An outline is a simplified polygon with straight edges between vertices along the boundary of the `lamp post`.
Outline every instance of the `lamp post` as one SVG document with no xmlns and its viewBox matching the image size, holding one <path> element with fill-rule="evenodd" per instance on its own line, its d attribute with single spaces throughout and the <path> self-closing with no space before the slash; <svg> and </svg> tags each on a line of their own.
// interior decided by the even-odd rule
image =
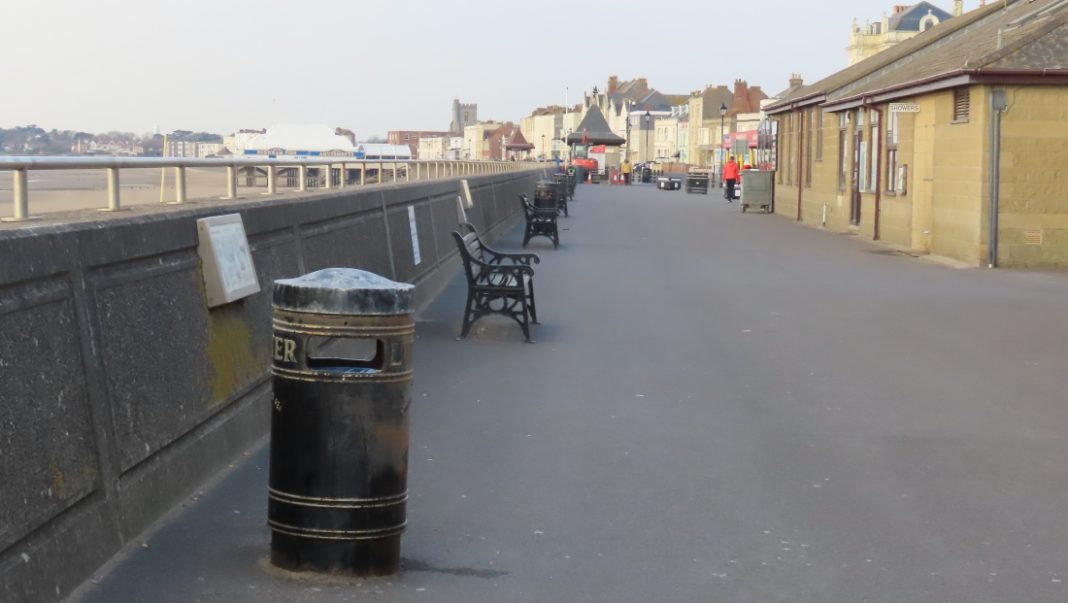
<svg viewBox="0 0 1068 603">
<path fill-rule="evenodd" d="M 628 162 L 631 158 L 630 153 L 630 145 L 631 115 L 634 105 L 633 101 L 628 101 L 627 104 L 626 131 L 626 152 L 625 157 Z"/>
<path fill-rule="evenodd" d="M 541 136 L 541 156 L 542 160 L 545 160 L 547 156 L 546 153 L 545 140 L 545 136 L 543 133 Z"/>
<path fill-rule="evenodd" d="M 649 140 L 649 135 L 651 120 L 651 116 L 649 111 L 647 110 L 644 115 L 644 129 L 646 133 L 644 139 L 645 153 L 645 157 L 644 161 L 647 162 L 651 160 L 649 152 L 650 141 Z"/>
<path fill-rule="evenodd" d="M 720 179 L 719 177 L 720 188 L 723 184 L 722 173 L 722 167 L 724 163 L 724 154 L 723 143 L 725 131 L 724 130 L 724 119 L 728 109 L 724 102 L 723 104 L 722 102 L 719 110 L 721 118 L 720 140 L 719 149 L 719 167 Z"/>
</svg>

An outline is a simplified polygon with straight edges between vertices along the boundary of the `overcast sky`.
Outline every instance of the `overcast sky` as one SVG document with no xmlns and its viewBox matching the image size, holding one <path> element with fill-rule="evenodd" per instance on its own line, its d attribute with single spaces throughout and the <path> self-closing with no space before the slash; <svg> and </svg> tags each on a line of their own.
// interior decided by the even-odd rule
<svg viewBox="0 0 1068 603">
<path fill-rule="evenodd" d="M 895 0 L 765 0 L 761 2 L 690 1 L 660 2 L 557 0 L 522 2 L 511 0 L 181 0 L 6 0 L 0 11 L 0 56 L 4 57 L 3 83 L 0 87 L 0 128 L 33 123 L 45 128 L 103 131 L 204 130 L 222 133 L 280 123 L 319 123 L 350 128 L 362 139 L 394 129 L 447 130 L 451 99 L 478 103 L 480 119 L 517 120 L 542 105 L 576 102 L 584 90 L 604 86 L 607 76 L 644 77 L 661 92 L 682 94 L 704 86 L 744 79 L 772 94 L 785 88 L 792 71 L 812 82 L 844 67 L 851 19 L 878 19 Z M 951 11 L 952 0 L 934 3 Z M 968 0 L 966 10 L 978 6 L 978 0 Z"/>
</svg>

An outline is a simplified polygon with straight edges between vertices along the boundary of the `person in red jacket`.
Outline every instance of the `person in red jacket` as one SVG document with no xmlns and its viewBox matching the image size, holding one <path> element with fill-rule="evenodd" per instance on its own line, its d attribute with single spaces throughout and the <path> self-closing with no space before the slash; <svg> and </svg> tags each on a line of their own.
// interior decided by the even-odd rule
<svg viewBox="0 0 1068 603">
<path fill-rule="evenodd" d="M 733 203 L 735 187 L 740 175 L 739 167 L 734 156 L 731 156 L 723 169 L 723 177 L 726 184 L 726 197 L 729 203 Z"/>
</svg>

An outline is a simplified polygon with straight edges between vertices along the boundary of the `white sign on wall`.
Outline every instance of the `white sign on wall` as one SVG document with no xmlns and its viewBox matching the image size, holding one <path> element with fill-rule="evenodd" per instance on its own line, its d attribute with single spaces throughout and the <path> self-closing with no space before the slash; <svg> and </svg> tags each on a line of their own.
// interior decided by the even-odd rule
<svg viewBox="0 0 1068 603">
<path fill-rule="evenodd" d="M 918 104 L 910 103 L 890 103 L 889 107 L 890 113 L 920 113 L 920 107 Z"/>
<path fill-rule="evenodd" d="M 456 201 L 456 207 L 458 224 L 463 224 L 468 223 L 467 212 L 466 214 L 465 204 L 461 196 L 457 194 Z"/>
<path fill-rule="evenodd" d="M 260 287 L 240 213 L 219 216 L 197 219 L 197 225 L 199 242 L 198 251 L 203 267 L 202 271 L 205 284 L 208 307 L 214 307 L 226 304 L 259 292 Z"/>
<path fill-rule="evenodd" d="M 472 196 L 468 180 L 463 178 L 460 182 L 461 192 L 463 199 L 465 209 L 471 209 L 473 206 L 473 196 Z"/>
<path fill-rule="evenodd" d="M 414 206 L 408 206 L 408 213 L 411 236 L 413 253 L 413 260 L 415 265 L 421 264 L 421 256 L 418 235 L 415 208 Z"/>
</svg>

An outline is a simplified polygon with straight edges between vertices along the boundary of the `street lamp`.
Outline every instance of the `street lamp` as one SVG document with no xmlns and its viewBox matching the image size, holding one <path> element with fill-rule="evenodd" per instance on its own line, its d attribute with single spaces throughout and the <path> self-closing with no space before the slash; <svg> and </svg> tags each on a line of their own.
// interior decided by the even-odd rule
<svg viewBox="0 0 1068 603">
<path fill-rule="evenodd" d="M 628 101 L 627 104 L 626 131 L 626 154 L 625 156 L 627 161 L 631 160 L 630 149 L 631 114 L 635 106 L 634 101 Z"/>
<path fill-rule="evenodd" d="M 543 133 L 541 136 L 541 157 L 543 160 L 547 157 L 546 153 L 545 140 L 545 136 Z"/>
<path fill-rule="evenodd" d="M 724 119 L 728 109 L 725 103 L 721 103 L 720 110 L 721 121 L 719 153 L 720 173 L 722 175 L 722 168 L 724 161 L 724 151 L 723 147 L 724 133 Z M 722 177 L 719 177 L 720 185 L 722 188 Z"/>
<path fill-rule="evenodd" d="M 646 130 L 646 134 L 644 139 L 646 155 L 645 161 L 649 161 L 649 157 L 648 148 L 650 145 L 648 137 L 648 133 L 650 129 L 650 112 L 647 110 L 644 115 L 644 130 Z"/>
</svg>

